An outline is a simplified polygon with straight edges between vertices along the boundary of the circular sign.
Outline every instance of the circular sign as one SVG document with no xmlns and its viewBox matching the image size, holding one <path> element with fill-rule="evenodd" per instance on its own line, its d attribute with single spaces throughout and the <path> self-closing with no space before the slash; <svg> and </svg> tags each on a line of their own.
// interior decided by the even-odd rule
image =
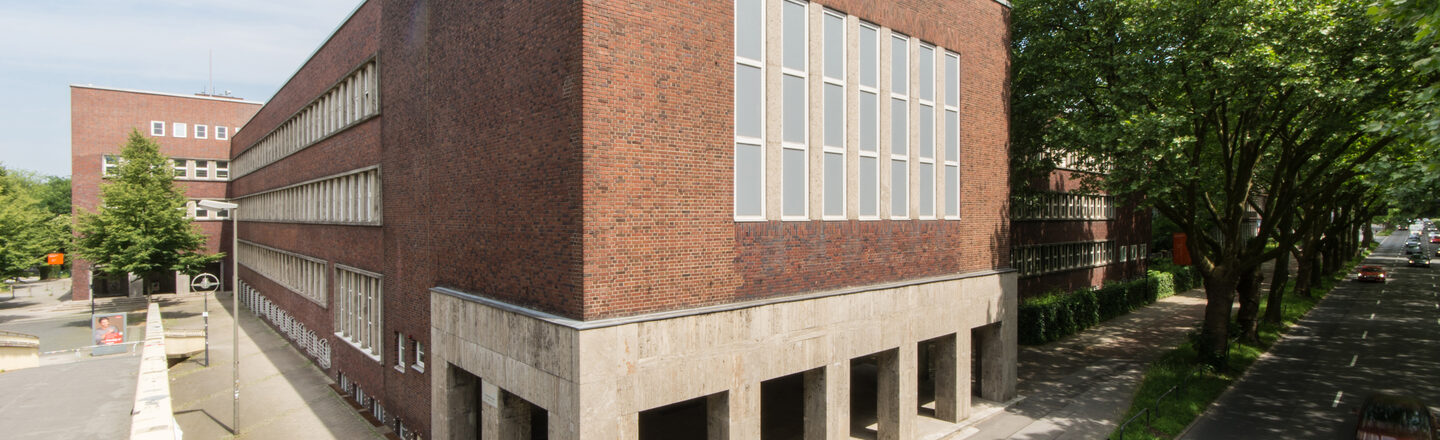
<svg viewBox="0 0 1440 440">
<path fill-rule="evenodd" d="M 207 292 L 216 290 L 220 285 L 218 278 L 212 274 L 206 273 L 202 273 L 192 278 L 191 287 L 194 291 Z"/>
</svg>

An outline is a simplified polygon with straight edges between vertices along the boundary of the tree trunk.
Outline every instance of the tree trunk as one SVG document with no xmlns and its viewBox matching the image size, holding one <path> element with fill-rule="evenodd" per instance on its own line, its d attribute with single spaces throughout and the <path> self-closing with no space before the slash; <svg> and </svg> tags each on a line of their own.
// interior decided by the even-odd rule
<svg viewBox="0 0 1440 440">
<path fill-rule="evenodd" d="M 1220 371 L 1228 371 L 1228 330 L 1237 279 L 1232 268 L 1228 266 L 1216 266 L 1203 280 L 1205 287 L 1207 300 L 1199 345 L 1196 349 L 1202 362 L 1213 366 Z"/>
<path fill-rule="evenodd" d="M 1363 243 L 1360 244 L 1360 250 L 1368 248 L 1370 244 L 1374 242 L 1374 228 L 1367 222 L 1363 225 L 1362 225 L 1363 237 Z"/>
<path fill-rule="evenodd" d="M 1289 270 L 1290 252 L 1283 252 L 1276 258 L 1272 275 L 1271 287 L 1268 294 L 1266 311 L 1263 318 L 1263 322 L 1270 323 L 1280 323 L 1283 319 L 1283 297 L 1285 285 L 1289 282 Z"/>
<path fill-rule="evenodd" d="M 1315 260 L 1318 255 L 1318 241 L 1310 234 L 1308 234 L 1296 255 L 1298 267 L 1293 292 L 1298 295 L 1307 298 L 1311 298 L 1311 287 L 1315 277 L 1314 276 Z"/>
<path fill-rule="evenodd" d="M 1247 343 L 1258 343 L 1258 324 L 1260 297 L 1261 274 L 1258 267 L 1251 267 L 1242 271 L 1238 281 L 1236 289 L 1240 304 L 1237 315 L 1240 337 Z"/>
</svg>

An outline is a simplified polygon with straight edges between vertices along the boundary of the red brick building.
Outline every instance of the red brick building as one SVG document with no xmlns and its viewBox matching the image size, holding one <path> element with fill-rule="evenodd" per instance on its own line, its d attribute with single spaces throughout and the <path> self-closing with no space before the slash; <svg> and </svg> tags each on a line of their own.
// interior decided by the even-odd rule
<svg viewBox="0 0 1440 440">
<path fill-rule="evenodd" d="M 200 199 L 226 200 L 229 165 L 230 138 L 261 107 L 261 103 L 226 97 L 178 94 L 78 85 L 71 85 L 72 213 L 94 212 L 99 205 L 101 183 L 109 169 L 117 165 L 120 151 L 132 130 L 139 130 L 159 143 L 161 153 L 173 158 L 177 183 L 191 200 L 187 207 L 189 215 L 196 219 L 200 228 L 208 237 L 206 251 L 229 253 L 229 226 L 224 212 L 211 212 L 196 206 L 194 201 Z M 139 276 L 92 279 L 89 262 L 77 259 L 73 265 L 74 300 L 89 300 L 92 294 L 106 296 L 137 294 L 146 291 Z M 189 287 L 188 277 L 182 274 L 171 274 L 149 279 L 151 292 L 186 292 Z M 219 276 L 228 266 L 216 263 L 209 271 Z"/>
<path fill-rule="evenodd" d="M 957 428 L 975 406 L 1014 397 L 1016 273 L 1009 267 L 1008 170 L 1008 5 L 991 0 L 855 1 L 740 0 L 691 3 L 655 0 L 450 3 L 371 0 L 362 4 L 234 138 L 231 195 L 238 203 L 242 299 L 288 335 L 340 384 L 345 393 L 406 438 L 492 438 L 740 438 L 805 433 L 831 439 L 869 433 L 888 440 Z"/>
<path fill-rule="evenodd" d="M 1071 157 L 1057 160 L 1058 167 L 1032 183 L 1026 191 L 1017 191 L 1012 204 L 1012 257 L 1019 274 L 1019 292 L 1022 299 L 1059 291 L 1066 292 L 1144 276 L 1147 269 L 1145 256 L 1149 253 L 1151 221 L 1147 211 L 1135 208 L 1135 201 L 1103 193 L 1092 193 L 1082 188 L 1083 176 L 1104 175 L 1103 166 L 1092 165 L 1083 160 Z"/>
</svg>

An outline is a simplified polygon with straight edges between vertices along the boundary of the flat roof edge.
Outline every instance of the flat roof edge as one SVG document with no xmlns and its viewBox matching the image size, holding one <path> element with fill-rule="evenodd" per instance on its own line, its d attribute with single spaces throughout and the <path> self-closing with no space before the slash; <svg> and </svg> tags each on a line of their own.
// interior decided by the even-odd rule
<svg viewBox="0 0 1440 440">
<path fill-rule="evenodd" d="M 264 105 L 264 102 L 253 101 L 242 99 L 205 96 L 143 90 L 112 87 L 98 86 L 87 84 L 69 84 L 73 88 L 80 88 L 111 91 L 155 95 L 216 101 L 257 105 Z"/>
</svg>

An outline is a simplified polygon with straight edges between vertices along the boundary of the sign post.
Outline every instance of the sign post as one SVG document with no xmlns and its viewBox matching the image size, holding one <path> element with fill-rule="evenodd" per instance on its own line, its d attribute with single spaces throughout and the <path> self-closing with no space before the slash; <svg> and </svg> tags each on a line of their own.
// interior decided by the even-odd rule
<svg viewBox="0 0 1440 440">
<path fill-rule="evenodd" d="M 202 312 L 202 316 L 204 324 L 205 346 L 204 366 L 209 367 L 209 349 L 208 326 L 208 299 L 211 293 L 217 289 L 220 284 L 218 278 L 211 274 L 207 273 L 201 273 L 192 279 L 191 286 L 192 290 L 201 292 L 204 297 L 204 307 Z"/>
</svg>

